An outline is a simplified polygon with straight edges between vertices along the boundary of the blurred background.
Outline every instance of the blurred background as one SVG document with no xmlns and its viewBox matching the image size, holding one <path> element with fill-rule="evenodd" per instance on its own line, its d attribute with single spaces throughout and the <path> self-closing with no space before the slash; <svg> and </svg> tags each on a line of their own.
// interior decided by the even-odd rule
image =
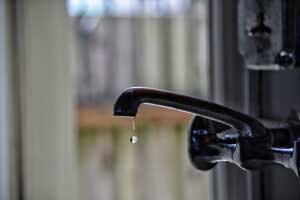
<svg viewBox="0 0 300 200">
<path fill-rule="evenodd" d="M 165 89 L 205 98 L 208 94 L 207 39 L 207 6 L 205 0 L 196 1 L 182 0 L 146 0 L 142 1 L 128 0 L 110 1 L 68 0 L 68 10 L 73 19 L 78 40 L 80 60 L 78 68 L 78 105 L 79 149 L 80 195 L 81 199 L 140 199 L 148 200 L 157 199 L 210 199 L 209 180 L 209 174 L 198 172 L 192 168 L 187 157 L 186 129 L 191 116 L 173 111 L 144 106 L 135 120 L 137 131 L 132 131 L 132 119 L 120 119 L 112 117 L 112 104 L 117 95 L 129 86 L 144 86 Z M 129 144 L 130 135 L 136 135 L 140 138 L 137 144 Z"/>
<path fill-rule="evenodd" d="M 22 199 L 39 200 L 43 199 L 80 200 L 173 200 L 212 199 L 210 172 L 200 172 L 192 168 L 187 156 L 187 127 L 192 116 L 188 114 L 166 109 L 147 106 L 142 107 L 135 120 L 136 130 L 132 129 L 132 119 L 112 117 L 112 107 L 115 99 L 126 87 L 137 86 L 154 87 L 191 95 L 204 99 L 209 98 L 208 31 L 208 6 L 206 0 L 56 0 L 52 1 L 16 0 L 11 1 L 0 0 L 0 29 L 3 33 L 0 37 L 1 50 L 0 81 L 0 119 L 7 123 L 2 124 L 0 132 L 2 153 L 0 157 L 0 182 L 0 199 Z M 132 135 L 137 135 L 139 140 L 135 145 L 128 142 Z"/>
<path fill-rule="evenodd" d="M 275 166 L 269 166 L 260 171 L 245 171 L 230 163 L 220 163 L 210 172 L 199 172 L 192 167 L 187 156 L 187 129 L 192 116 L 186 113 L 145 105 L 141 107 L 135 119 L 135 130 L 133 130 L 133 119 L 113 117 L 112 112 L 114 101 L 121 92 L 130 86 L 143 86 L 174 91 L 217 103 L 257 118 L 264 123 L 274 119 L 278 125 L 289 118 L 290 110 L 299 110 L 300 97 L 298 88 L 300 77 L 296 70 L 272 71 L 259 71 L 247 70 L 244 57 L 240 54 L 239 35 L 247 36 L 243 22 L 255 25 L 254 13 L 248 16 L 239 0 L 224 1 L 220 0 L 50 0 L 0 0 L 0 200 L 172 200 L 210 200 L 240 200 L 289 199 L 298 197 L 299 181 L 292 171 Z M 292 25 L 291 17 L 298 12 L 297 2 L 276 0 L 271 3 L 277 3 L 288 16 L 286 25 Z M 136 144 L 129 143 L 132 135 L 138 136 L 139 140 Z M 242 2 L 253 6 L 251 0 Z M 272 18 L 266 15 L 266 22 Z"/>
</svg>

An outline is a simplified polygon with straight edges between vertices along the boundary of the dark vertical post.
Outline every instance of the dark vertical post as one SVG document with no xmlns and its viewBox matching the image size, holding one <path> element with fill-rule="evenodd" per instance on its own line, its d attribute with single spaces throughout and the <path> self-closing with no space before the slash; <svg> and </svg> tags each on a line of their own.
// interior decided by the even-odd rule
<svg viewBox="0 0 300 200">
<path fill-rule="evenodd" d="M 249 72 L 246 71 L 242 58 L 238 51 L 238 39 L 237 20 L 238 0 L 232 0 L 224 1 L 220 0 L 211 0 L 209 3 L 209 23 L 210 56 L 210 81 L 211 100 L 243 112 L 247 112 L 250 101 L 248 93 L 250 85 L 249 80 Z M 246 172 L 236 167 L 229 164 L 218 164 L 213 173 L 213 192 L 215 200 L 233 200 L 248 199 L 246 200 L 262 199 L 260 188 L 260 175 L 255 173 Z"/>
</svg>

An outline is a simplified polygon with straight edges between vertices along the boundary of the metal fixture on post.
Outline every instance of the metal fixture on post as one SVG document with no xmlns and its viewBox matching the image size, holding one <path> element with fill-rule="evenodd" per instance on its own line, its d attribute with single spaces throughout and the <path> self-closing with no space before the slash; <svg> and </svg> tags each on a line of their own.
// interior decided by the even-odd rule
<svg viewBox="0 0 300 200">
<path fill-rule="evenodd" d="M 300 65 L 300 30 L 299 26 L 300 16 L 300 3 L 294 0 L 240 0 L 238 10 L 239 47 L 241 53 L 245 59 L 246 67 L 250 69 L 263 70 L 273 70 L 294 69 Z"/>
</svg>

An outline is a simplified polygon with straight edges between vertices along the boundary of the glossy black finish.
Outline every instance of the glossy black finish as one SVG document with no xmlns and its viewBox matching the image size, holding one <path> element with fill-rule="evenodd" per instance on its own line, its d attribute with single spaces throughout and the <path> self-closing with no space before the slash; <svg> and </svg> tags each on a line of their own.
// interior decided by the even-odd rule
<svg viewBox="0 0 300 200">
<path fill-rule="evenodd" d="M 266 165 L 273 164 L 280 164 L 293 170 L 298 176 L 298 167 L 300 162 L 297 157 L 299 149 L 300 133 L 300 125 L 290 124 L 285 127 L 274 129 L 267 129 L 258 121 L 251 117 L 220 105 L 205 101 L 189 96 L 178 94 L 172 92 L 148 88 L 133 87 L 126 90 L 117 98 L 114 107 L 114 115 L 134 117 L 137 113 L 139 106 L 144 103 L 152 104 L 171 108 L 186 112 L 192 113 L 196 115 L 192 121 L 188 133 L 188 151 L 191 162 L 198 170 L 208 170 L 214 167 L 217 162 L 231 162 L 242 168 L 250 170 L 258 170 Z"/>
<path fill-rule="evenodd" d="M 133 88 L 126 89 L 117 99 L 114 106 L 114 115 L 119 116 L 127 116 L 134 117 L 137 113 L 139 107 L 142 103 L 153 104 L 158 106 L 162 106 L 180 110 L 186 112 L 196 114 L 205 118 L 211 119 L 215 121 L 218 121 L 231 127 L 237 130 L 239 134 L 243 137 L 248 137 L 264 139 L 268 140 L 268 135 L 263 125 L 258 121 L 251 117 L 228 108 L 223 106 L 189 96 L 178 94 L 172 92 L 161 90 L 149 88 L 139 87 L 131 87 Z"/>
</svg>

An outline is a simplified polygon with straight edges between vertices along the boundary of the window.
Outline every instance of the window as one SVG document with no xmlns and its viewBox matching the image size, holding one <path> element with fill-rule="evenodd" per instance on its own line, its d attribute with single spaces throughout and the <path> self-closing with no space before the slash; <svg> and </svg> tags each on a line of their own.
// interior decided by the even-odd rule
<svg viewBox="0 0 300 200">
<path fill-rule="evenodd" d="M 138 15 L 142 13 L 150 15 L 160 15 L 173 14 L 178 13 L 183 11 L 190 6 L 190 1 L 186 0 L 68 0 L 68 8 L 70 16 L 77 16 L 82 15 L 93 16 L 114 15 L 118 16 L 121 15 L 125 16 L 134 15 Z"/>
</svg>

